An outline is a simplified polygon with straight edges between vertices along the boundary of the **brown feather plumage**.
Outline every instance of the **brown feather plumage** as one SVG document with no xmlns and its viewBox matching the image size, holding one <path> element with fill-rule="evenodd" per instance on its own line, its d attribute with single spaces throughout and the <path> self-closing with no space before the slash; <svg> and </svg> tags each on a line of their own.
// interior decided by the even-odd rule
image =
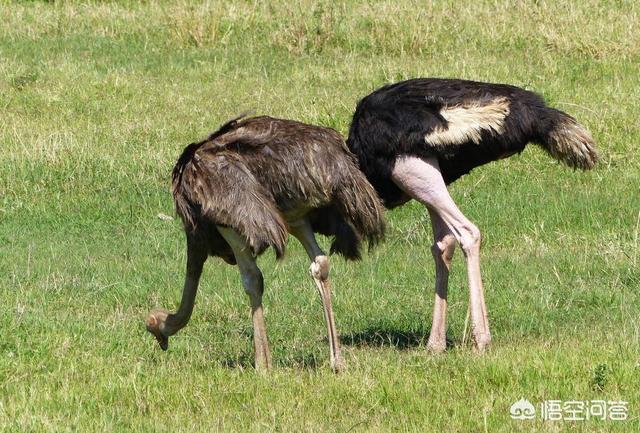
<svg viewBox="0 0 640 433">
<path fill-rule="evenodd" d="M 335 237 L 332 249 L 348 258 L 358 258 L 361 240 L 366 239 L 372 246 L 384 235 L 383 209 L 375 192 L 358 168 L 355 158 L 348 150 L 341 136 L 332 129 L 263 116 L 241 120 L 237 118 L 225 124 L 205 140 L 186 147 L 173 170 L 173 194 L 177 212 L 183 221 L 186 231 L 195 232 L 204 226 L 209 236 L 215 224 L 232 227 L 246 238 L 255 255 L 272 246 L 279 258 L 284 252 L 287 235 L 287 223 L 306 216 L 311 221 L 314 231 Z M 228 257 L 228 246 L 217 242 L 210 249 L 210 254 Z"/>
</svg>

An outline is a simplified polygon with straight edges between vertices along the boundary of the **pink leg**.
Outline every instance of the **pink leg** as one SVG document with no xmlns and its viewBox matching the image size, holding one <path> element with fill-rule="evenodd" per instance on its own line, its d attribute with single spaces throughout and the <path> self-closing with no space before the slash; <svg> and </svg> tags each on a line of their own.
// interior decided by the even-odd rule
<svg viewBox="0 0 640 433">
<path fill-rule="evenodd" d="M 462 214 L 453 201 L 449 194 L 439 169 L 438 161 L 434 158 L 422 159 L 417 157 L 401 156 L 396 159 L 395 165 L 392 175 L 393 181 L 408 194 L 427 206 L 431 211 L 439 216 L 453 234 L 460 245 L 466 259 L 469 283 L 472 332 L 474 343 L 474 348 L 481 353 L 491 340 L 480 272 L 480 264 L 479 255 L 481 236 L 479 229 Z"/>
<path fill-rule="evenodd" d="M 456 240 L 453 234 L 441 218 L 433 210 L 429 209 L 430 216 L 434 237 L 434 243 L 432 247 L 432 253 L 435 261 L 436 271 L 435 296 L 431 331 L 427 346 L 428 349 L 436 353 L 443 352 L 446 348 L 446 318 L 447 300 L 448 280 L 451 263 L 452 258 L 455 250 Z"/>
</svg>

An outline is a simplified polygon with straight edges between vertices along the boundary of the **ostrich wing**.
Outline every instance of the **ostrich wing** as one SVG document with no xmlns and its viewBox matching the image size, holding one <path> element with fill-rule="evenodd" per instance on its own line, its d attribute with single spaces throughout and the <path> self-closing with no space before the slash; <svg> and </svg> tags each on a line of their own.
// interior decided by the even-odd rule
<svg viewBox="0 0 640 433">
<path fill-rule="evenodd" d="M 274 246 L 278 258 L 283 254 L 287 236 L 286 225 L 275 205 L 270 193 L 261 185 L 242 160 L 242 156 L 230 151 L 223 150 L 216 152 L 197 152 L 185 166 L 179 179 L 174 184 L 174 196 L 177 210 L 187 227 L 196 227 L 199 218 L 203 218 L 212 224 L 230 227 L 245 237 L 254 254 L 258 254 L 269 246 Z"/>
</svg>

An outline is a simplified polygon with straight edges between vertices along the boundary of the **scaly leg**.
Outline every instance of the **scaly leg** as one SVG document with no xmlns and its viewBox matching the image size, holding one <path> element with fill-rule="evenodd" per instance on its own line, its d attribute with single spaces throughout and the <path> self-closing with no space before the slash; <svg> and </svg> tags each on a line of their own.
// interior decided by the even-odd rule
<svg viewBox="0 0 640 433">
<path fill-rule="evenodd" d="M 256 370 L 265 370 L 271 367 L 271 359 L 267 336 L 262 304 L 262 297 L 264 289 L 263 277 L 261 272 L 256 263 L 256 259 L 252 254 L 250 248 L 243 237 L 234 230 L 226 227 L 217 226 L 220 233 L 231 247 L 239 267 L 242 280 L 245 291 L 250 297 L 254 335 L 255 365 Z"/>
<path fill-rule="evenodd" d="M 491 340 L 481 278 L 479 254 L 481 239 L 480 230 L 462 214 L 453 201 L 449 194 L 439 169 L 437 158 L 421 158 L 409 156 L 401 156 L 396 159 L 392 177 L 393 181 L 409 195 L 424 204 L 441 218 L 460 244 L 466 259 L 469 286 L 472 329 L 475 350 L 481 353 Z"/>
<path fill-rule="evenodd" d="M 305 219 L 290 224 L 290 233 L 294 235 L 301 243 L 304 247 L 309 257 L 312 261 L 310 268 L 310 272 L 318 289 L 322 301 L 325 320 L 327 327 L 330 348 L 331 366 L 334 372 L 338 372 L 344 369 L 345 365 L 341 355 L 340 346 L 333 315 L 331 299 L 331 288 L 328 277 L 329 275 L 329 263 L 328 259 L 317 243 L 309 221 Z"/>
<path fill-rule="evenodd" d="M 448 280 L 451 262 L 455 249 L 456 239 L 444 222 L 433 210 L 429 209 L 434 238 L 434 243 L 432 246 L 432 253 L 434 258 L 436 269 L 435 296 L 432 320 L 432 325 L 427 347 L 430 350 L 435 353 L 443 352 L 446 348 L 446 316 L 447 302 Z"/>
</svg>

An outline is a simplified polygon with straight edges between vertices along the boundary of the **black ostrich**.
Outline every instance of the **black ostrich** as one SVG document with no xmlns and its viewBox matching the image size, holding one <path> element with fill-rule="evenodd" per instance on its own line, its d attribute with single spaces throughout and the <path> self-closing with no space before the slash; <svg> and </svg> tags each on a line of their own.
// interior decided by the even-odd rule
<svg viewBox="0 0 640 433">
<path fill-rule="evenodd" d="M 481 352 L 491 341 L 480 272 L 479 252 L 481 240 L 480 230 L 462 214 L 448 193 L 446 186 L 478 166 L 521 152 L 529 141 L 538 144 L 553 157 L 571 167 L 587 170 L 593 168 L 597 160 L 593 139 L 587 130 L 567 114 L 547 106 L 542 98 L 536 94 L 514 86 L 453 79 L 413 79 L 382 87 L 358 102 L 349 132 L 348 147 L 357 157 L 361 168 L 389 209 L 415 198 L 426 206 L 430 216 L 434 237 L 432 251 L 436 266 L 435 302 L 428 348 L 436 352 L 444 351 L 446 345 L 445 328 L 449 269 L 456 243 L 460 244 L 466 259 L 469 283 L 472 332 L 474 348 Z"/>
<path fill-rule="evenodd" d="M 332 368 L 339 371 L 343 365 L 331 304 L 328 259 L 315 240 L 314 232 L 335 237 L 330 249 L 350 259 L 358 259 L 362 239 L 373 245 L 383 236 L 383 208 L 374 190 L 358 168 L 355 157 L 349 152 L 341 136 L 334 130 L 292 121 L 260 116 L 243 120 L 235 119 L 224 125 L 207 139 L 187 146 L 178 160 L 173 171 L 173 195 L 177 211 L 184 224 L 187 243 L 187 268 L 181 304 L 175 315 L 163 310 L 152 310 L 146 322 L 148 331 L 154 335 L 164 350 L 168 348 L 168 338 L 186 325 L 190 318 L 203 265 L 208 256 L 218 256 L 228 263 L 238 265 L 244 288 L 250 298 L 254 331 L 255 364 L 257 369 L 268 368 L 271 363 L 262 306 L 263 277 L 255 258 L 269 247 L 273 247 L 278 257 L 283 255 L 289 232 L 302 243 L 311 261 L 311 274 L 319 291 L 327 324 Z"/>
</svg>

